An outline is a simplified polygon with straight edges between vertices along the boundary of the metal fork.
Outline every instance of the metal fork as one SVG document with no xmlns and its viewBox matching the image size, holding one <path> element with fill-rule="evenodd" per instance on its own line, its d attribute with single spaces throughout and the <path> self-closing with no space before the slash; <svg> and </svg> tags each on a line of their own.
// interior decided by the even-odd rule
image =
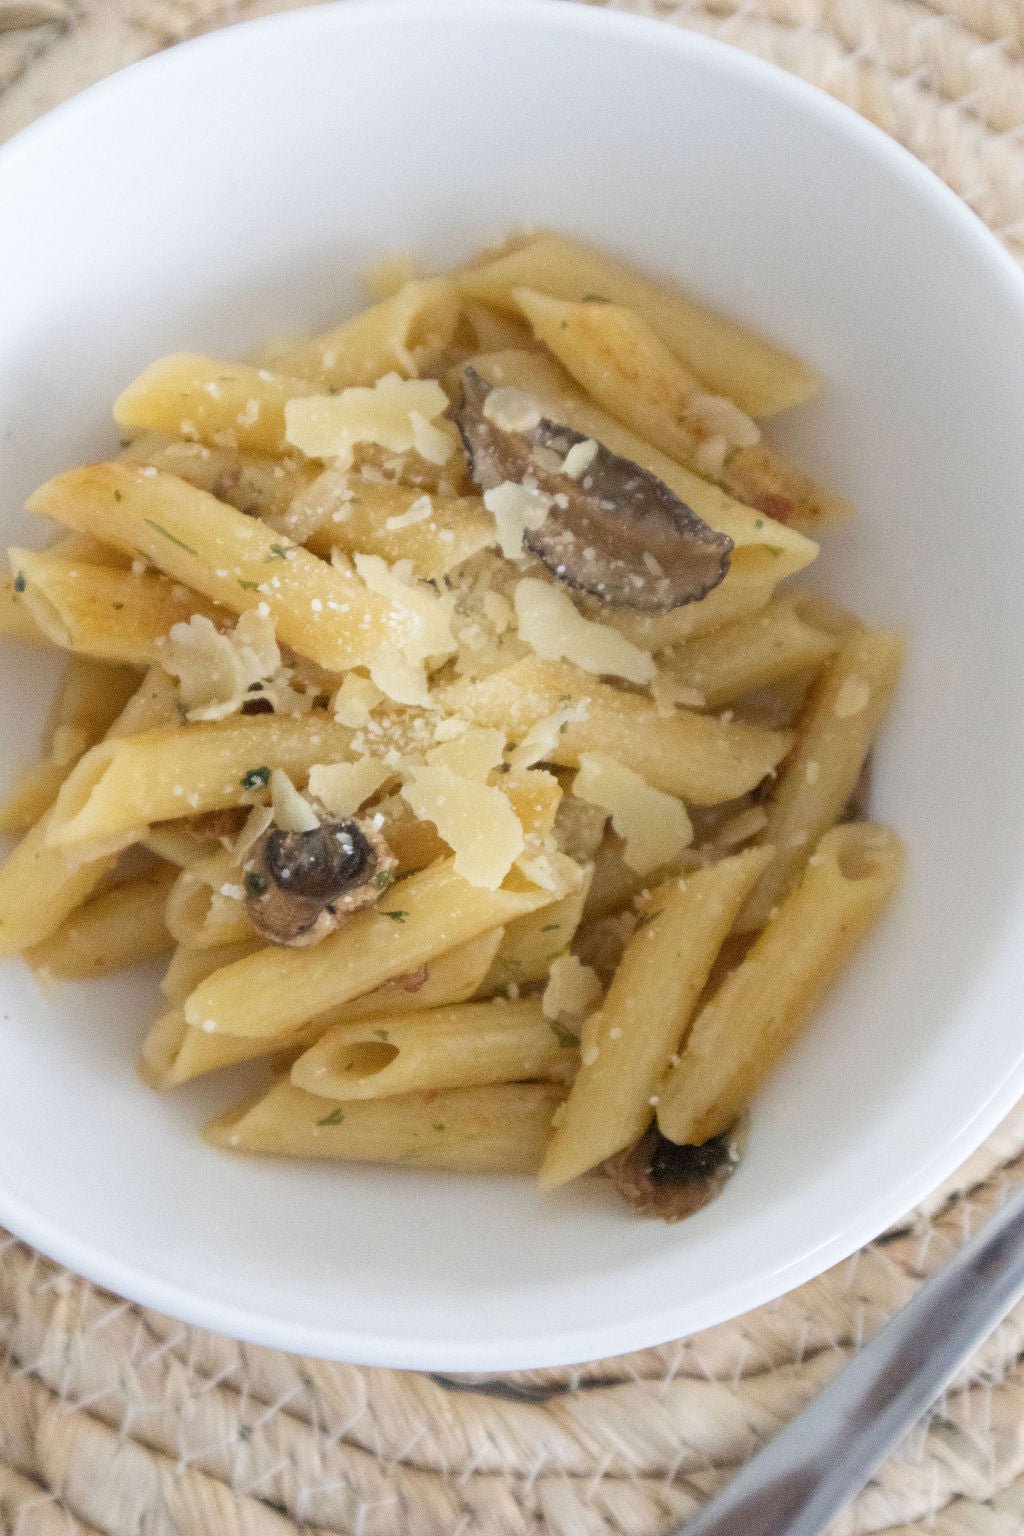
<svg viewBox="0 0 1024 1536">
<path fill-rule="evenodd" d="M 772 1440 L 692 1522 L 679 1536 L 819 1536 L 842 1506 L 865 1485 L 876 1466 L 937 1398 L 965 1360 L 1024 1295 L 1024 1189 L 1013 1198 L 953 1260 L 926 1283 L 917 1295 L 805 1410 Z"/>
</svg>

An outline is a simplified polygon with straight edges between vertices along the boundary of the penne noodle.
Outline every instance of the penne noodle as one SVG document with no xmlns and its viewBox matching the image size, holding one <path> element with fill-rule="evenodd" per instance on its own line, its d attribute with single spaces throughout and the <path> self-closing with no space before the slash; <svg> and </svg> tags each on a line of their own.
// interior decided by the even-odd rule
<svg viewBox="0 0 1024 1536">
<path fill-rule="evenodd" d="M 811 692 L 800 722 L 796 744 L 766 807 L 768 820 L 761 840 L 774 846 L 774 857 L 740 913 L 739 926 L 744 932 L 763 926 L 775 906 L 797 883 L 810 855 L 822 834 L 839 819 L 856 785 L 868 753 L 893 700 L 904 653 L 903 639 L 891 631 L 865 630 L 855 635 L 837 652 Z"/>
<path fill-rule="evenodd" d="M 655 282 L 635 270 L 579 242 L 556 235 L 542 234 L 515 250 L 456 272 L 454 279 L 462 294 L 503 309 L 516 311 L 515 288 L 528 287 L 557 299 L 578 302 L 592 295 L 635 310 L 709 390 L 732 400 L 751 416 L 764 416 L 810 399 L 821 386 L 815 373 L 791 354 L 721 316 L 674 287 Z"/>
<path fill-rule="evenodd" d="M 602 1007 L 585 1021 L 581 1035 L 582 1063 L 544 1159 L 539 1182 L 548 1189 L 567 1182 L 638 1139 L 651 1121 L 656 1091 L 674 1053 L 678 1051 L 691 1013 L 744 898 L 768 861 L 768 849 L 754 849 L 656 887 L 645 904 L 637 930 L 627 946 Z"/>
<path fill-rule="evenodd" d="M 539 1167 L 552 1118 L 565 1089 L 542 1083 L 503 1084 L 408 1095 L 360 1103 L 346 1102 L 343 1106 L 305 1092 L 284 1079 L 255 1104 L 246 1103 L 213 1120 L 203 1131 L 209 1144 L 230 1150 L 453 1170 L 468 1173 L 533 1173 Z"/>
<path fill-rule="evenodd" d="M 839 648 L 839 639 L 805 620 L 800 600 L 795 594 L 773 598 L 760 612 L 689 640 L 661 663 L 669 675 L 682 686 L 702 695 L 707 709 L 719 709 L 752 690 L 774 684 L 812 668 L 818 668 Z"/>
<path fill-rule="evenodd" d="M 466 1000 L 475 993 L 496 952 L 503 930 L 498 928 L 441 955 L 415 973 L 397 976 L 365 994 L 281 1034 L 255 1038 L 207 1032 L 187 1024 L 182 1006 L 177 1006 L 155 1022 L 144 1042 L 139 1070 L 150 1086 L 165 1089 L 225 1066 L 310 1046 L 328 1029 L 371 1018 L 385 1022 L 390 1016 L 448 1006 Z M 178 1004 L 213 972 L 255 952 L 256 946 L 226 946 L 219 950 L 177 950 L 161 987 L 170 1002 Z"/>
<path fill-rule="evenodd" d="M 537 998 L 511 1001 L 500 999 L 389 1017 L 384 1025 L 372 1020 L 339 1025 L 329 1030 L 291 1066 L 292 1083 L 312 1094 L 337 1101 L 385 1098 L 394 1094 L 530 1080 L 566 1081 L 576 1067 L 575 1053 L 560 1043 Z"/>
<path fill-rule="evenodd" d="M 706 395 L 700 382 L 637 313 L 613 302 L 564 302 L 525 288 L 516 288 L 512 296 L 533 327 L 535 333 L 581 387 L 601 407 L 645 441 L 700 474 L 717 481 L 737 499 L 784 523 L 813 527 L 846 519 L 852 510 L 847 502 L 821 487 L 757 437 L 755 425 L 722 396 Z"/>
<path fill-rule="evenodd" d="M 285 435 L 285 404 L 291 399 L 317 394 L 317 386 L 302 378 L 196 354 L 178 353 L 158 359 L 131 383 L 114 402 L 113 415 L 123 428 L 148 430 L 199 441 L 212 447 L 278 457 L 290 451 Z"/>
<path fill-rule="evenodd" d="M 274 367 L 315 383 L 317 387 L 341 388 L 370 385 L 391 371 L 413 378 L 450 344 L 458 320 L 459 302 L 455 288 L 445 279 L 414 280 L 405 283 L 395 294 L 323 335 L 292 344 L 274 352 Z"/>
<path fill-rule="evenodd" d="M 553 959 L 567 952 L 582 916 L 593 873 L 593 865 L 581 865 L 582 877 L 579 887 L 561 900 L 537 911 L 515 919 L 505 927 L 503 940 L 479 989 L 480 997 L 488 997 L 507 988 L 520 988 L 546 978 Z"/>
<path fill-rule="evenodd" d="M 142 555 L 176 581 L 183 583 L 236 614 L 258 607 L 274 621 L 278 639 L 326 669 L 342 671 L 370 660 L 392 638 L 392 605 L 353 575 L 342 572 L 297 546 L 284 543 L 274 530 L 170 474 L 112 463 L 92 465 L 54 477 L 30 498 L 29 509 L 86 532 L 94 532 L 121 548 Z"/>
<path fill-rule="evenodd" d="M 146 667 L 157 661 L 170 627 L 199 613 L 222 625 L 228 617 L 223 610 L 182 585 L 148 569 L 137 573 L 107 566 L 91 565 L 62 555 L 13 548 L 8 551 L 12 567 L 24 584 L 23 601 L 40 631 L 55 645 L 98 660 Z"/>
<path fill-rule="evenodd" d="M 333 549 L 379 555 L 387 561 L 410 560 L 415 574 L 423 579 L 438 579 L 497 541 L 496 524 L 478 497 L 433 496 L 416 487 L 356 481 L 352 498 L 343 502 L 329 501 L 318 526 L 311 527 L 312 518 L 306 510 L 314 500 L 316 486 L 283 517 L 275 520 L 275 526 L 327 560 Z"/>
<path fill-rule="evenodd" d="M 762 610 L 773 596 L 779 579 L 778 562 L 773 551 L 766 547 L 748 546 L 734 551 L 728 572 L 723 582 L 699 601 L 663 612 L 604 608 L 596 609 L 592 615 L 613 627 L 642 649 L 657 652 L 685 643 L 694 637 L 708 633 Z"/>
<path fill-rule="evenodd" d="M 0 634 L 33 644 L 46 645 L 52 643 L 49 638 L 39 627 L 24 601 L 22 585 L 16 573 L 0 578 Z"/>
<path fill-rule="evenodd" d="M 550 760 L 561 766 L 577 767 L 581 753 L 602 751 L 642 776 L 652 786 L 703 805 L 737 797 L 756 786 L 779 762 L 792 745 L 791 733 L 767 731 L 682 710 L 664 718 L 647 698 L 603 684 L 571 664 L 525 659 L 476 682 L 455 682 L 439 691 L 444 708 L 479 725 L 502 728 L 512 740 L 520 740 L 531 728 L 560 709 L 576 706 L 580 718 L 568 718 L 550 750 Z"/>
<path fill-rule="evenodd" d="M 547 857 L 559 881 L 554 891 L 541 889 L 525 879 L 509 877 L 505 887 L 494 891 L 471 885 L 455 873 L 449 859 L 393 884 L 379 905 L 355 913 L 342 928 L 308 949 L 263 951 L 210 977 L 186 1000 L 186 1018 L 191 1025 L 212 1032 L 254 1036 L 280 1033 L 369 991 L 398 974 L 414 971 L 450 950 L 525 913 L 546 906 L 566 895 L 580 880 L 579 868 L 571 861 L 553 853 Z"/>
<path fill-rule="evenodd" d="M 166 899 L 166 927 L 175 943 L 199 950 L 212 949 L 244 943 L 253 936 L 253 928 L 246 913 L 242 888 L 238 883 L 241 877 L 240 862 L 234 852 L 222 850 L 208 858 L 179 870 Z"/>
<path fill-rule="evenodd" d="M 735 498 L 717 484 L 673 460 L 583 397 L 559 364 L 535 353 L 506 352 L 474 358 L 472 364 L 492 385 L 516 387 L 537 397 L 546 416 L 604 444 L 608 449 L 651 471 L 711 527 L 729 535 L 738 551 L 750 547 L 772 549 L 777 581 L 807 566 L 818 553 L 818 545 L 804 535 Z"/>
<path fill-rule="evenodd" d="M 61 979 L 80 979 L 107 974 L 160 955 L 173 945 L 164 918 L 164 905 L 176 871 L 163 868 L 94 897 L 78 909 L 47 939 L 25 952 L 25 958 L 34 971 Z"/>
<path fill-rule="evenodd" d="M 584 907 L 582 922 L 591 923 L 621 911 L 645 889 L 660 883 L 671 874 L 678 876 L 687 873 L 700 862 L 691 849 L 685 849 L 678 858 L 667 862 L 665 867 L 641 874 L 625 862 L 623 840 L 609 827 L 594 856 L 594 873 Z"/>
<path fill-rule="evenodd" d="M 761 1083 L 802 1028 L 815 1004 L 891 897 L 900 878 L 905 857 L 899 838 L 886 827 L 870 823 L 856 823 L 831 829 L 817 845 L 799 886 L 790 894 L 738 967 L 730 973 L 697 1015 L 678 1064 L 671 1068 L 658 1090 L 658 1125 L 664 1136 L 680 1144 L 700 1144 L 732 1127 Z"/>
<path fill-rule="evenodd" d="M 65 918 L 91 894 L 99 882 L 115 865 L 119 848 L 109 849 L 96 858 L 77 859 L 72 851 L 49 845 L 47 835 L 54 812 L 50 810 L 32 827 L 0 867 L 0 956 L 27 949 L 43 941 L 59 928 Z M 134 833 L 129 831 L 121 841 L 122 848 L 134 840 Z M 25 900 L 29 890 L 33 899 Z"/>
<path fill-rule="evenodd" d="M 48 837 L 53 845 L 88 842 L 127 829 L 228 807 L 263 802 L 272 768 L 281 768 L 295 781 L 303 782 L 313 764 L 348 758 L 353 732 L 321 713 L 302 715 L 230 716 L 222 720 L 193 723 L 186 728 L 164 727 L 106 741 L 91 749 L 80 761 L 60 791 Z"/>
<path fill-rule="evenodd" d="M 297 457 L 271 458 L 169 436 L 165 433 L 140 431 L 132 440 L 125 440 L 117 461 L 128 464 L 147 465 L 177 476 L 247 514 L 269 519 L 285 515 L 294 498 L 305 492 L 320 474 L 319 465 Z"/>
<path fill-rule="evenodd" d="M 180 723 L 180 714 L 177 708 L 178 690 L 175 682 L 161 667 L 153 667 L 146 672 L 138 686 L 106 733 L 105 740 L 112 740 L 138 734 L 174 723 Z"/>
</svg>

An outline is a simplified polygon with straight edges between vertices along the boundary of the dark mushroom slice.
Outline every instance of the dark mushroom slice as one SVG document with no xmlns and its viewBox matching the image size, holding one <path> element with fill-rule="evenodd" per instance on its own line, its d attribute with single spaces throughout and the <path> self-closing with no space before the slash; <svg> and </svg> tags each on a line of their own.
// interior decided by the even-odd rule
<svg viewBox="0 0 1024 1536">
<path fill-rule="evenodd" d="M 313 945 L 343 924 L 356 911 L 377 901 L 392 879 L 397 860 L 376 828 L 368 820 L 325 821 L 317 828 L 303 832 L 288 832 L 273 827 L 254 844 L 244 867 L 243 878 L 247 914 L 257 932 L 270 943 L 293 947 Z"/>
<path fill-rule="evenodd" d="M 542 417 L 524 430 L 508 431 L 488 419 L 484 408 L 492 387 L 471 365 L 462 371 L 463 394 L 454 416 L 467 452 L 472 479 L 486 492 L 505 482 L 525 484 L 555 498 L 541 527 L 525 531 L 525 544 L 560 581 L 612 605 L 647 611 L 665 611 L 701 599 L 725 578 L 734 541 L 709 527 L 654 474 L 596 443 L 580 475 L 565 473 L 564 461 L 572 448 L 592 441 L 578 432 Z"/>
<path fill-rule="evenodd" d="M 739 1163 L 740 1150 L 735 1130 L 724 1132 L 700 1145 L 680 1145 L 666 1139 L 654 1124 L 637 1142 L 603 1162 L 600 1170 L 610 1178 L 627 1203 L 641 1214 L 657 1216 L 670 1223 L 684 1219 L 711 1202 L 719 1195 Z"/>
</svg>

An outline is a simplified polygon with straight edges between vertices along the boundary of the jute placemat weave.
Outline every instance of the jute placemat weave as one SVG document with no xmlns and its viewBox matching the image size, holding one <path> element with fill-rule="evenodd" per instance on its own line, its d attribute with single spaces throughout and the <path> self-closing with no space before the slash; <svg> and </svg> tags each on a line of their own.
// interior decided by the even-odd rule
<svg viewBox="0 0 1024 1536">
<path fill-rule="evenodd" d="M 902 1224 L 849 1261 L 770 1306 L 686 1340 L 578 1368 L 452 1379 L 318 1362 L 245 1345 L 176 1323 L 98 1290 L 0 1232 L 0 1531 L 8 1536 L 288 1536 L 295 1531 L 366 1536 L 654 1536 L 673 1530 L 810 1398 L 1024 1178 L 1024 1105 L 950 1182 Z M 906 144 L 958 192 L 1024 263 L 1024 0 L 621 0 L 620 6 L 719 37 L 788 68 L 844 100 Z M 1024 1531 L 1024 1312 L 1010 1317 L 835 1527 L 835 1536 L 1021 1536 Z M 278 0 L 0 0 L 0 139 L 100 76 L 190 35 L 297 3 Z"/>
</svg>

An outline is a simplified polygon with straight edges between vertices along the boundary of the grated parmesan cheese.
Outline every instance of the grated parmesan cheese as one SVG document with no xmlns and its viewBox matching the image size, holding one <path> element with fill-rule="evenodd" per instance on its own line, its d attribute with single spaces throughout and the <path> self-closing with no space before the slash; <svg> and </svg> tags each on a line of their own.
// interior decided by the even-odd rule
<svg viewBox="0 0 1024 1536">
<path fill-rule="evenodd" d="M 554 501 L 553 497 L 535 488 L 509 481 L 505 481 L 483 493 L 484 506 L 495 518 L 499 542 L 503 555 L 510 560 L 520 558 L 523 553 L 523 538 L 526 530 L 536 530 L 542 526 Z"/>
<path fill-rule="evenodd" d="M 614 830 L 625 842 L 623 858 L 627 865 L 641 875 L 675 858 L 692 841 L 692 827 L 685 808 L 680 800 L 647 784 L 641 776 L 602 752 L 581 754 L 573 789 L 574 796 L 599 805 L 609 812 Z"/>
<path fill-rule="evenodd" d="M 582 701 L 558 710 L 538 721 L 526 734 L 510 756 L 510 764 L 515 769 L 525 769 L 549 758 L 563 731 L 570 721 L 586 718 L 586 703 Z"/>
<path fill-rule="evenodd" d="M 392 775 L 392 770 L 378 758 L 365 756 L 354 762 L 312 766 L 310 773 L 308 789 L 311 796 L 320 803 L 333 818 L 342 819 L 353 816 L 360 808 Z"/>
<path fill-rule="evenodd" d="M 391 568 L 380 556 L 356 554 L 354 558 L 355 569 L 367 587 L 388 600 L 392 606 L 389 641 L 368 665 L 373 682 L 396 702 L 415 705 L 430 705 L 424 664 L 429 660 L 446 658 L 458 648 L 452 629 L 454 600 L 450 593 L 438 593 L 428 584 L 404 579 L 412 573 L 408 562 L 398 562 Z"/>
<path fill-rule="evenodd" d="M 239 709 L 251 684 L 272 678 L 282 664 L 271 621 L 254 610 L 249 610 L 240 616 L 232 632 L 222 635 L 207 616 L 196 614 L 186 623 L 171 626 L 160 664 L 165 671 L 178 678 L 180 699 L 189 720 L 219 720 Z"/>
<path fill-rule="evenodd" d="M 507 797 L 497 788 L 461 777 L 445 765 L 411 766 L 401 793 L 418 818 L 433 822 L 440 836 L 453 850 L 455 872 L 474 885 L 492 890 L 498 888 L 525 846 L 523 829 Z"/>
<path fill-rule="evenodd" d="M 387 517 L 384 526 L 387 531 L 397 531 L 429 519 L 433 514 L 433 504 L 429 495 L 424 494 L 412 502 L 405 513 Z"/>
<path fill-rule="evenodd" d="M 600 622 L 586 619 L 578 612 L 567 593 L 561 588 L 533 577 L 523 577 L 516 586 L 514 597 L 520 637 L 543 660 L 567 660 L 592 673 L 615 675 L 636 683 L 646 683 L 655 676 L 655 665 L 649 653 L 641 650 L 618 631 Z"/>
<path fill-rule="evenodd" d="M 599 451 L 599 445 L 594 439 L 587 439 L 570 447 L 561 466 L 561 472 L 571 479 L 579 480 L 591 466 Z"/>
<path fill-rule="evenodd" d="M 284 831 L 298 833 L 317 829 L 321 823 L 309 803 L 297 790 L 288 775 L 283 770 L 274 768 L 270 779 L 271 801 L 274 823 Z"/>
<path fill-rule="evenodd" d="M 862 677 L 851 675 L 842 680 L 834 705 L 834 716 L 840 719 L 848 718 L 863 711 L 871 700 L 871 690 L 869 685 Z"/>
<path fill-rule="evenodd" d="M 483 403 L 482 416 L 501 431 L 515 433 L 531 431 L 538 426 L 542 418 L 541 406 L 535 397 L 515 387 L 499 387 L 490 390 Z"/>
<path fill-rule="evenodd" d="M 364 729 L 369 722 L 372 710 L 383 701 L 384 695 L 372 680 L 354 672 L 348 672 L 331 703 L 332 714 L 337 722 L 353 729 Z"/>
<path fill-rule="evenodd" d="M 574 955 L 568 954 L 556 958 L 550 966 L 549 978 L 542 997 L 542 1011 L 546 1017 L 554 1021 L 566 1016 L 577 1019 L 591 1011 L 601 999 L 602 988 L 597 974 Z"/>
<path fill-rule="evenodd" d="M 380 378 L 372 388 L 360 386 L 343 389 L 339 394 L 301 397 L 288 401 L 285 406 L 286 440 L 310 457 L 351 462 L 353 448 L 359 443 L 372 443 L 397 453 L 415 449 L 432 463 L 444 463 L 453 451 L 455 442 L 431 423 L 448 408 L 448 397 L 437 381 L 425 379 L 403 379 L 395 372 Z"/>
<path fill-rule="evenodd" d="M 459 776 L 485 783 L 489 774 L 501 763 L 505 745 L 505 734 L 497 729 L 476 727 L 467 730 L 454 739 L 437 745 L 428 750 L 426 755 L 428 763 L 444 765 Z"/>
</svg>

